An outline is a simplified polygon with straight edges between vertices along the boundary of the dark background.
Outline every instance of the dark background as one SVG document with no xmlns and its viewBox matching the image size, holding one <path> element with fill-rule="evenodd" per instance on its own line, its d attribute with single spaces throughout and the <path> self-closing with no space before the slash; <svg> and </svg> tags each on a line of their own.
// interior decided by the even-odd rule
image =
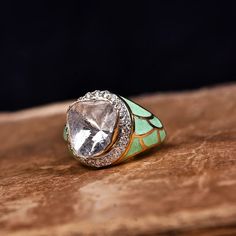
<svg viewBox="0 0 236 236">
<path fill-rule="evenodd" d="M 236 28 L 235 19 L 236 5 L 229 1 L 187 1 L 183 4 L 179 1 L 172 3 L 168 1 L 139 1 L 120 3 L 110 2 L 72 1 L 56 2 L 44 1 L 32 1 L 25 4 L 20 1 L 7 1 L 0 3 L 1 31 L 1 49 L 0 58 L 1 62 L 0 79 L 0 110 L 11 110 L 79 97 L 88 91 L 99 89 L 107 89 L 122 95 L 132 95 L 156 91 L 163 91 L 192 89 L 235 80 Z"/>
</svg>

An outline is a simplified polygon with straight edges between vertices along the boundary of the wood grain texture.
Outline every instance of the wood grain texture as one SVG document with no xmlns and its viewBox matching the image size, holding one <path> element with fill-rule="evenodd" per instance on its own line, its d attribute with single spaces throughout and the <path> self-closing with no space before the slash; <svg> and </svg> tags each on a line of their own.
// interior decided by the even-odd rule
<svg viewBox="0 0 236 236">
<path fill-rule="evenodd" d="M 109 168 L 97 170 L 90 169 L 82 166 L 68 154 L 66 146 L 62 138 L 62 132 L 65 121 L 65 111 L 68 103 L 57 104 L 13 113 L 0 113 L 0 235 L 24 236 L 35 235 L 188 235 L 236 235 L 236 84 L 189 92 L 139 96 L 133 99 L 150 110 L 161 118 L 167 130 L 168 138 L 162 148 L 142 155 L 127 163 Z"/>
</svg>

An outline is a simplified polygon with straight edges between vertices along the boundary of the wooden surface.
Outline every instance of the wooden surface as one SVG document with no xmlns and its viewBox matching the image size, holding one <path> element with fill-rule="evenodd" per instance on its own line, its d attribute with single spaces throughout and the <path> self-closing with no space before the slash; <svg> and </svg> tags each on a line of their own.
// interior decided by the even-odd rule
<svg viewBox="0 0 236 236">
<path fill-rule="evenodd" d="M 127 163 L 109 168 L 97 170 L 90 169 L 82 166 L 68 154 L 66 145 L 62 139 L 62 132 L 65 121 L 65 111 L 68 103 L 64 103 L 12 113 L 1 113 L 0 119 L 0 235 L 113 235 L 236 235 L 236 85 L 231 85 L 190 92 L 162 94 L 138 97 L 134 99 L 160 117 L 166 127 L 168 134 L 168 139 L 160 150 L 154 150 Z"/>
</svg>

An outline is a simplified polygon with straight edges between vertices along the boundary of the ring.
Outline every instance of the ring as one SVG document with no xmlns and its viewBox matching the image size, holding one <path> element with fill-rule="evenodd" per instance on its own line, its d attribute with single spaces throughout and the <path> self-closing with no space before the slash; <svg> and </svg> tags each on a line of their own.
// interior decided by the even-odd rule
<svg viewBox="0 0 236 236">
<path fill-rule="evenodd" d="M 67 119 L 64 131 L 64 138 L 68 143 L 69 149 L 75 158 L 85 165 L 93 167 L 103 167 L 119 163 L 129 159 L 134 156 L 151 148 L 159 146 L 163 142 L 166 137 L 166 133 L 160 120 L 150 112 L 132 101 L 125 98 L 106 91 L 97 91 L 87 93 L 69 106 L 67 113 Z"/>
</svg>

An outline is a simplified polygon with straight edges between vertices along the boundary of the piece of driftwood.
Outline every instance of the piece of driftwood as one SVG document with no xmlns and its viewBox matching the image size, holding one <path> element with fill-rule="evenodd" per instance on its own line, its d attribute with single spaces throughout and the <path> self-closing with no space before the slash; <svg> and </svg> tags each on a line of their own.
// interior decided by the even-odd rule
<svg viewBox="0 0 236 236">
<path fill-rule="evenodd" d="M 129 162 L 109 168 L 96 170 L 84 167 L 71 157 L 62 138 L 62 132 L 65 121 L 65 113 L 68 103 L 56 104 L 13 113 L 0 113 L 0 235 L 24 236 L 41 235 L 174 235 L 236 235 L 236 84 L 211 88 L 188 92 L 141 96 L 133 99 L 160 117 L 166 128 L 168 135 L 168 139 L 161 149 L 152 151 L 140 156 Z"/>
</svg>

